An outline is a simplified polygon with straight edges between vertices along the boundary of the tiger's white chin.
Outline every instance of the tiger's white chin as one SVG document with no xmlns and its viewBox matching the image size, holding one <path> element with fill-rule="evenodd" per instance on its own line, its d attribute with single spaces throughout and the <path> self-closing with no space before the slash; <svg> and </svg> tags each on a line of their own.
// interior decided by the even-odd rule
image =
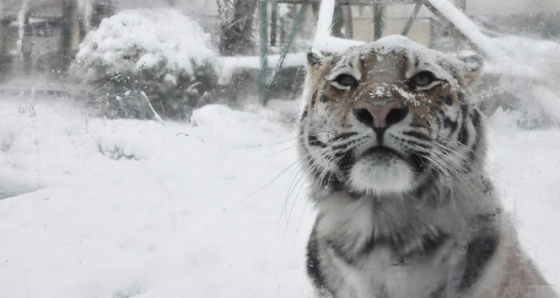
<svg viewBox="0 0 560 298">
<path fill-rule="evenodd" d="M 399 158 L 386 158 L 366 157 L 357 161 L 350 171 L 350 176 L 348 182 L 350 187 L 355 190 L 369 194 L 379 194 L 377 195 L 402 193 L 410 191 L 413 187 L 413 183 L 414 173 L 407 162 Z"/>
</svg>

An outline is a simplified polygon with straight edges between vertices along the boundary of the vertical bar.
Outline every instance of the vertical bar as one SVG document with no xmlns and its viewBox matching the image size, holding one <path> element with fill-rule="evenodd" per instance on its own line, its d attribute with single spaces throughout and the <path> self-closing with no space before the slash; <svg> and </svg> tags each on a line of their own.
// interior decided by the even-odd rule
<svg viewBox="0 0 560 298">
<path fill-rule="evenodd" d="M 29 21 L 31 14 L 28 10 L 25 14 L 23 26 L 23 33 L 21 47 L 21 52 L 23 60 L 22 69 L 24 74 L 27 75 L 31 74 L 32 68 L 32 61 L 33 45 L 32 38 L 33 40 L 32 33 L 32 26 Z"/>
<path fill-rule="evenodd" d="M 0 81 L 4 81 L 4 79 L 9 77 L 10 75 L 9 71 L 11 67 L 12 62 L 11 57 L 8 51 L 9 31 L 10 20 L 8 18 L 0 19 Z"/>
<path fill-rule="evenodd" d="M 343 14 L 343 9 L 341 5 L 340 4 L 340 0 L 335 0 L 335 5 L 333 13 L 333 21 L 332 25 L 330 29 L 330 35 L 336 37 L 342 37 L 342 29 L 344 25 Z"/>
<path fill-rule="evenodd" d="M 278 5 L 277 0 L 272 0 L 271 14 L 271 18 L 270 39 L 270 45 L 275 47 L 276 43 L 277 33 L 278 13 L 277 15 Z"/>
<path fill-rule="evenodd" d="M 258 8 L 259 10 L 260 51 L 260 72 L 258 84 L 259 96 L 261 104 L 266 105 L 267 88 L 266 84 L 268 69 L 268 61 L 267 57 L 268 47 L 268 29 L 267 8 L 268 0 L 259 0 Z"/>
<path fill-rule="evenodd" d="M 374 41 L 379 39 L 382 37 L 383 17 L 383 6 L 384 5 L 378 3 L 374 4 Z"/>
<path fill-rule="evenodd" d="M 352 11 L 352 7 L 351 3 L 347 4 L 347 5 L 343 6 L 343 10 L 344 30 L 344 38 L 351 39 L 353 38 L 353 24 Z"/>
<path fill-rule="evenodd" d="M 61 60 L 62 62 L 60 66 L 62 71 L 68 70 L 70 63 L 70 55 L 72 44 L 72 28 L 75 22 L 76 10 L 76 5 L 75 0 L 62 0 L 63 14 L 63 18 L 61 26 L 61 37 L 60 44 Z"/>
</svg>

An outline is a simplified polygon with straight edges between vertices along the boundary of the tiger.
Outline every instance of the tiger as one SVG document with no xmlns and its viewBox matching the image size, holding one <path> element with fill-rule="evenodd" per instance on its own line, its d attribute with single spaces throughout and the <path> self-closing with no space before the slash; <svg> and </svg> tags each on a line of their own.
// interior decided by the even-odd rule
<svg viewBox="0 0 560 298">
<path fill-rule="evenodd" d="M 480 76 L 484 62 L 481 56 L 474 52 L 451 54 L 430 49 L 401 36 L 390 36 L 328 55 L 311 51 L 307 55 L 307 74 L 304 85 L 302 111 L 298 127 L 298 159 L 309 181 L 310 198 L 318 214 L 307 245 L 307 272 L 317 296 L 339 298 L 544 297 L 557 297 L 556 293 L 521 247 L 510 216 L 504 211 L 488 173 L 485 159 L 487 146 L 484 116 L 478 108 L 471 88 Z"/>
</svg>

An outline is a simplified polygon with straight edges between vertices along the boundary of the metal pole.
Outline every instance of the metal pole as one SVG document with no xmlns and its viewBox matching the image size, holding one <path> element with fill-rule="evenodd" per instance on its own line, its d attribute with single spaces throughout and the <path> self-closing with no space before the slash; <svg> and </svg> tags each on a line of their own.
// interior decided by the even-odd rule
<svg viewBox="0 0 560 298">
<path fill-rule="evenodd" d="M 274 87 L 277 77 L 282 67 L 284 60 L 291 45 L 295 37 L 297 30 L 303 19 L 306 10 L 310 0 L 304 0 L 290 31 L 288 38 L 282 49 L 279 60 L 274 70 L 271 82 L 266 91 L 263 104 L 264 106 L 268 103 L 270 92 Z"/>
<path fill-rule="evenodd" d="M 382 37 L 383 17 L 383 4 L 379 4 L 378 3 L 374 4 L 374 40 L 378 40 Z"/>
<path fill-rule="evenodd" d="M 260 73 L 258 82 L 259 96 L 261 104 L 266 105 L 267 90 L 267 83 L 266 85 L 268 70 L 268 56 L 267 58 L 268 50 L 268 27 L 267 8 L 268 0 L 259 0 L 258 8 L 259 10 L 260 49 Z"/>
<path fill-rule="evenodd" d="M 415 20 L 416 19 L 422 5 L 422 0 L 417 0 L 414 10 L 412 14 L 408 20 L 401 34 L 401 35 L 405 36 L 408 35 L 409 32 Z"/>
</svg>

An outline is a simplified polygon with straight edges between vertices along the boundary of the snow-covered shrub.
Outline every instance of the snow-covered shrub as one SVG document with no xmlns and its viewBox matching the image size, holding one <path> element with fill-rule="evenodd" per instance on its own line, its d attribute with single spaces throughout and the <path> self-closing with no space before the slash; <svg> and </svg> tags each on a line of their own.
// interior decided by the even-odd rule
<svg viewBox="0 0 560 298">
<path fill-rule="evenodd" d="M 144 9 L 126 10 L 103 21 L 98 29 L 89 33 L 81 45 L 75 60 L 70 70 L 73 77 L 83 83 L 92 86 L 89 98 L 100 107 L 106 116 L 148 118 L 153 116 L 149 102 L 160 115 L 175 118 L 185 118 L 193 108 L 205 101 L 210 101 L 216 80 L 212 64 L 216 54 L 215 50 L 211 48 L 208 37 L 197 23 L 173 9 L 162 8 L 158 9 Z M 142 92 L 148 96 L 148 101 Z"/>
</svg>

